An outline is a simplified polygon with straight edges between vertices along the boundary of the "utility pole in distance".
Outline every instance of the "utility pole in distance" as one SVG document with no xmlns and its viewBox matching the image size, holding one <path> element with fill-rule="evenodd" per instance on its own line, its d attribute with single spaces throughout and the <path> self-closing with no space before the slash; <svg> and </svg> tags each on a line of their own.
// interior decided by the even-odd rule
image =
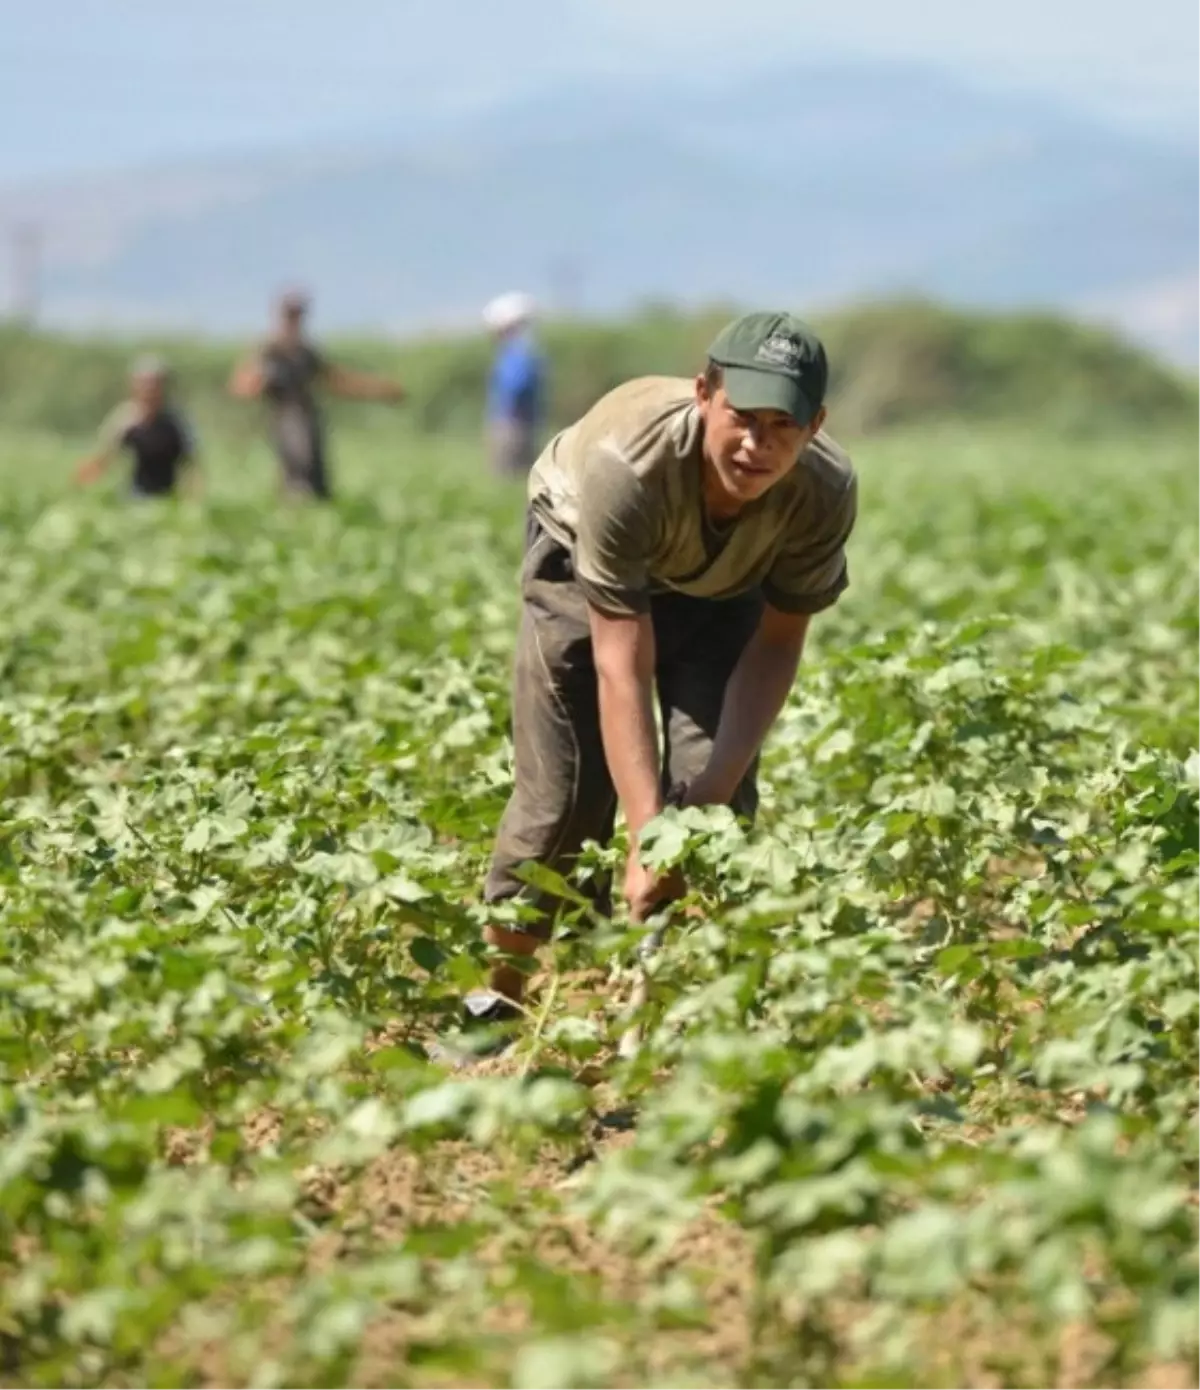
<svg viewBox="0 0 1200 1390">
<path fill-rule="evenodd" d="M 36 323 L 40 307 L 41 277 L 44 242 L 44 229 L 40 224 L 25 222 L 12 227 L 10 235 L 11 257 L 11 295 L 12 319 L 28 328 Z"/>
</svg>

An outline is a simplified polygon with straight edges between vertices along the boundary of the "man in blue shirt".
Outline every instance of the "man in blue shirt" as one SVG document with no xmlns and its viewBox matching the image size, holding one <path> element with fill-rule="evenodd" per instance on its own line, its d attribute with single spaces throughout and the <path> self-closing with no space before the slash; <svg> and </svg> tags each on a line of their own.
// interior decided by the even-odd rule
<svg viewBox="0 0 1200 1390">
<path fill-rule="evenodd" d="M 492 300 L 484 310 L 484 321 L 498 343 L 488 381 L 487 420 L 488 449 L 494 473 L 508 477 L 525 477 L 537 456 L 544 403 L 544 370 L 542 356 L 530 332 L 535 310 L 529 296 L 515 291 Z"/>
</svg>

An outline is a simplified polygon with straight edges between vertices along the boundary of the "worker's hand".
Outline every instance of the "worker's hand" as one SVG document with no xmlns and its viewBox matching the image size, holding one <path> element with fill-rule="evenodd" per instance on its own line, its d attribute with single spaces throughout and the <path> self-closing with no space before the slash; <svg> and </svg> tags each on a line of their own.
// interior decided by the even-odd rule
<svg viewBox="0 0 1200 1390">
<path fill-rule="evenodd" d="M 678 789 L 679 797 L 675 804 L 681 807 L 700 807 L 730 804 L 737 787 L 732 788 L 707 768 L 685 786 L 681 785 Z"/>
<path fill-rule="evenodd" d="M 247 360 L 236 365 L 228 384 L 228 389 L 233 396 L 243 399 L 252 399 L 262 394 L 267 384 L 263 368 L 257 360 Z"/>
<path fill-rule="evenodd" d="M 90 458 L 83 461 L 75 471 L 74 480 L 77 485 L 84 486 L 95 482 L 102 476 L 103 468 L 99 460 L 94 458 Z"/>
<path fill-rule="evenodd" d="M 677 869 L 664 872 L 641 865 L 635 846 L 628 855 L 624 883 L 624 894 L 633 922 L 643 922 L 659 907 L 681 896 L 685 890 L 685 885 L 681 872 Z"/>
</svg>

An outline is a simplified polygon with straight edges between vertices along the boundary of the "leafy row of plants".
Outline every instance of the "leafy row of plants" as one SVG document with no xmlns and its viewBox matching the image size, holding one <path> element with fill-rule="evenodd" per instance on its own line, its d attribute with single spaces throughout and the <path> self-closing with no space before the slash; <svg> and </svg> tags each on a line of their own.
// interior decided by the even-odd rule
<svg viewBox="0 0 1200 1390">
<path fill-rule="evenodd" d="M 821 621 L 765 763 L 761 823 L 750 832 L 723 811 L 665 812 L 646 853 L 684 868 L 690 892 L 650 963 L 640 1052 L 618 1056 L 643 932 L 594 916 L 578 890 L 621 857 L 621 842 L 586 853 L 517 1048 L 466 1073 L 430 1060 L 430 1046 L 481 972 L 479 886 L 511 774 L 507 693 L 521 499 L 477 478 L 467 451 L 436 468 L 365 441 L 347 448 L 346 501 L 333 510 L 263 515 L 230 462 L 203 506 L 129 509 L 104 496 L 46 503 L 35 479 L 11 478 L 0 518 L 0 1124 L 0 1382 L 7 1384 L 774 1385 L 1194 1383 L 1196 1350 L 1197 760 L 1195 481 L 1185 454 L 1144 448 L 1136 479 L 1126 453 L 929 435 L 868 450 L 847 599 Z"/>
</svg>

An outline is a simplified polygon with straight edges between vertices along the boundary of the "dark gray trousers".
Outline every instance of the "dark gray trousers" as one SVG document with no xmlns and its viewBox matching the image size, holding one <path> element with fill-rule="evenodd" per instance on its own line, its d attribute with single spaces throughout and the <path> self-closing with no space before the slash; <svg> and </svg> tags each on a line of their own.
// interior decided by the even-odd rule
<svg viewBox="0 0 1200 1390">
<path fill-rule="evenodd" d="M 597 682 L 586 600 L 574 576 L 569 551 L 530 520 L 522 579 L 523 606 L 513 677 L 512 722 L 515 757 L 514 789 L 501 820 L 485 890 L 486 901 L 495 902 L 519 896 L 542 909 L 542 920 L 525 926 L 533 935 L 548 937 L 559 902 L 522 884 L 513 871 L 531 859 L 567 875 L 585 839 L 606 843 L 612 834 L 617 800 L 601 739 Z M 674 593 L 655 594 L 651 601 L 657 656 L 656 682 L 664 732 L 663 765 L 664 789 L 693 780 L 707 765 L 729 678 L 762 613 L 763 597 L 757 591 L 718 601 Z M 756 761 L 740 785 L 732 803 L 737 813 L 752 818 L 757 807 Z"/>
</svg>

